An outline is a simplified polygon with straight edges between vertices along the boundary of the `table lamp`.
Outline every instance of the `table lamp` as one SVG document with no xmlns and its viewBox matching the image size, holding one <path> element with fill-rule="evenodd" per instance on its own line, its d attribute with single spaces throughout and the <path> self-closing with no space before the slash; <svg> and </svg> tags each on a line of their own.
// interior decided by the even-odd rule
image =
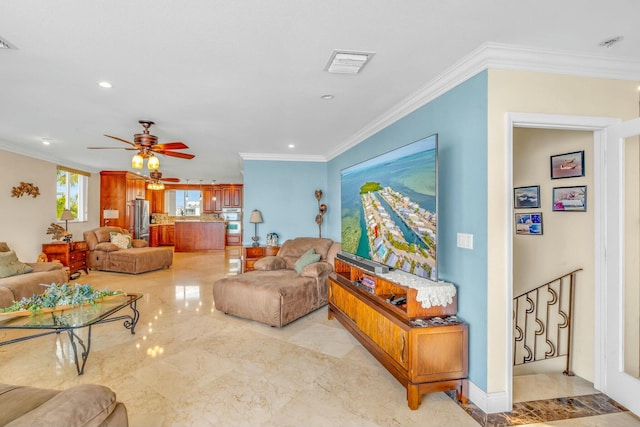
<svg viewBox="0 0 640 427">
<path fill-rule="evenodd" d="M 259 246 L 258 242 L 259 238 L 257 235 L 257 224 L 263 222 L 263 219 L 261 214 L 259 210 L 255 209 L 254 209 L 251 214 L 249 221 L 251 223 L 255 224 L 255 226 L 254 237 L 252 237 L 253 243 L 254 241 L 253 246 Z"/>
<path fill-rule="evenodd" d="M 75 218 L 73 214 L 70 210 L 65 209 L 62 213 L 60 218 L 58 219 L 66 221 L 65 222 L 65 231 L 68 231 L 68 221 L 70 220 L 74 220 Z"/>
<path fill-rule="evenodd" d="M 115 219 L 119 218 L 119 211 L 116 209 L 105 209 L 104 211 L 103 209 L 104 226 L 108 226 L 106 225 L 108 224 L 110 219 Z"/>
</svg>

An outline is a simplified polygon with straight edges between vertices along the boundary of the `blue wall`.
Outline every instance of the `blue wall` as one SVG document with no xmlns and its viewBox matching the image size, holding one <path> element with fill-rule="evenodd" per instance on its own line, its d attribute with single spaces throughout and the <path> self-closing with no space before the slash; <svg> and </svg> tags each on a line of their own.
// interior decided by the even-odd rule
<svg viewBox="0 0 640 427">
<path fill-rule="evenodd" d="M 259 243 L 265 244 L 267 233 L 278 233 L 280 244 L 288 239 L 305 236 L 319 237 L 319 229 L 314 217 L 318 214 L 318 203 L 314 194 L 316 189 L 321 189 L 325 194 L 320 202 L 328 204 L 328 213 L 334 208 L 327 201 L 327 164 L 318 162 L 267 161 L 248 160 L 244 162 L 244 212 L 243 216 L 244 222 L 243 245 L 250 245 L 255 232 L 255 225 L 248 222 L 252 210 L 257 209 L 261 211 L 264 222 L 258 226 Z M 322 227 L 322 236 L 327 238 L 326 231 L 331 225 L 325 216 Z"/>
<path fill-rule="evenodd" d="M 325 166 L 313 163 L 248 161 L 244 163 L 245 177 L 245 222 L 251 209 L 260 208 L 265 215 L 265 224 L 261 225 L 261 237 L 272 231 L 287 238 L 304 235 L 313 236 L 318 235 L 314 219 L 318 208 L 312 193 L 316 187 L 324 190 L 328 211 L 325 217 L 326 230 L 322 235 L 340 241 L 340 170 L 359 162 L 430 135 L 437 133 L 439 162 L 438 181 L 438 258 L 439 278 L 455 284 L 458 289 L 458 315 L 470 325 L 469 356 L 471 381 L 482 390 L 487 391 L 487 143 L 487 72 L 482 72 L 389 126 L 328 162 Z M 458 232 L 474 234 L 474 250 L 457 248 L 456 241 Z M 245 244 L 254 233 L 251 227 L 245 235 Z M 272 198 L 269 193 L 273 187 L 279 187 Z"/>
</svg>

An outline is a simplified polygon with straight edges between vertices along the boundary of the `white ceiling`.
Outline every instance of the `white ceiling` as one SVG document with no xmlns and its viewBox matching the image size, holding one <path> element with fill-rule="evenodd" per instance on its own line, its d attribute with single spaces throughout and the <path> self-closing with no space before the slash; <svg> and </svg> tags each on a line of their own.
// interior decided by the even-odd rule
<svg viewBox="0 0 640 427">
<path fill-rule="evenodd" d="M 242 152 L 254 157 L 326 160 L 352 145 L 387 114 L 487 42 L 605 57 L 640 64 L 640 1 L 525 0 L 388 0 L 191 0 L 183 2 L 172 0 L 0 0 L 0 36 L 17 48 L 0 50 L 0 148 L 91 171 L 130 169 L 131 150 L 87 150 L 87 146 L 127 146 L 102 135 L 107 134 L 130 140 L 141 131 L 138 119 L 156 121 L 151 131 L 162 142 L 183 141 L 197 157 L 193 161 L 160 156 L 163 176 L 217 183 L 242 182 Z M 334 49 L 376 52 L 372 60 L 359 75 L 329 74 L 323 70 Z M 621 35 L 624 39 L 610 48 L 598 46 L 602 41 Z M 103 79 L 112 82 L 113 89 L 102 89 L 96 84 Z M 51 144 L 44 147 L 40 138 L 50 138 Z M 331 101 L 320 99 L 325 94 L 336 96 Z"/>
</svg>

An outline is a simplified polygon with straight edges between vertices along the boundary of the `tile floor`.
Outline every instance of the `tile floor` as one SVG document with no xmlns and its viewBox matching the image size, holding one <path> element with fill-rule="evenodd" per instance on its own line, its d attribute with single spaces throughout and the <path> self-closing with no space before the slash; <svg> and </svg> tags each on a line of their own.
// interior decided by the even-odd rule
<svg viewBox="0 0 640 427">
<path fill-rule="evenodd" d="M 532 408 L 530 401 L 565 396 L 591 395 L 597 393 L 586 380 L 567 381 L 565 377 L 515 377 L 514 409 L 521 403 L 539 418 L 508 414 L 486 416 L 471 405 L 460 406 L 445 393 L 426 394 L 419 409 L 413 412 L 407 408 L 405 389 L 336 321 L 328 321 L 326 309 L 321 309 L 281 329 L 224 315 L 213 308 L 212 283 L 218 278 L 239 272 L 239 249 L 226 252 L 188 254 L 176 252 L 173 268 L 135 276 L 92 271 L 76 280 L 97 287 L 145 293 L 138 305 L 142 315 L 133 336 L 117 322 L 94 327 L 91 351 L 83 375 L 77 376 L 67 335 L 49 336 L 0 347 L 0 382 L 63 389 L 77 384 L 98 383 L 111 387 L 128 407 L 130 426 L 450 426 L 507 425 L 517 423 L 540 426 L 640 426 L 640 419 L 617 407 L 614 413 L 544 423 L 544 413 L 559 413 L 545 402 L 542 409 Z M 590 405 L 563 400 L 557 403 L 562 407 Z M 561 394 L 528 394 L 533 390 L 544 392 L 552 390 Z M 585 415 L 598 412 L 591 410 L 579 413 Z"/>
</svg>

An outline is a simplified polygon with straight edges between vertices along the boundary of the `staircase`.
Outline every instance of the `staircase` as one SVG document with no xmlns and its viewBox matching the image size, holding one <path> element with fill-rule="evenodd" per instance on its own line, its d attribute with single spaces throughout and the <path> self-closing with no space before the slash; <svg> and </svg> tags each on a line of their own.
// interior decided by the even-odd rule
<svg viewBox="0 0 640 427">
<path fill-rule="evenodd" d="M 571 368 L 572 329 L 574 298 L 574 290 L 576 282 L 576 274 L 583 269 L 577 269 L 514 298 L 513 303 L 513 334 L 514 338 L 513 359 L 514 366 L 563 356 L 567 356 L 566 367 L 563 373 L 570 376 L 574 375 Z"/>
</svg>

